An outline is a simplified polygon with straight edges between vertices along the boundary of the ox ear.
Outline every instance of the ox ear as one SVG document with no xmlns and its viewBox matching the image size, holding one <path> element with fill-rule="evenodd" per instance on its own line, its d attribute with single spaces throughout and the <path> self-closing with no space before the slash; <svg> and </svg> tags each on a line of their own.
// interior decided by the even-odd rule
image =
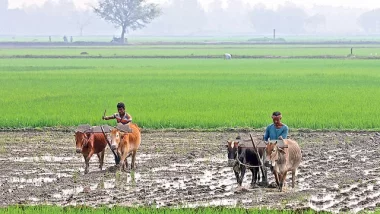
<svg viewBox="0 0 380 214">
<path fill-rule="evenodd" d="M 239 141 L 234 141 L 234 148 L 237 148 L 239 145 Z"/>
<path fill-rule="evenodd" d="M 225 145 L 227 148 L 231 147 L 232 141 L 227 140 L 226 142 L 228 143 Z"/>
</svg>

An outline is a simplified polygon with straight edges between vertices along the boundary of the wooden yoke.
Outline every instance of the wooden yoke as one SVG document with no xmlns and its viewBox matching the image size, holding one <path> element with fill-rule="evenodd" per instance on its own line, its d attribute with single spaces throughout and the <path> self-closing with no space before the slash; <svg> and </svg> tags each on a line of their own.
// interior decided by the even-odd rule
<svg viewBox="0 0 380 214">
<path fill-rule="evenodd" d="M 132 129 L 130 128 L 129 124 L 126 124 L 118 123 L 116 127 L 116 129 L 117 129 L 121 132 L 128 133 L 132 133 Z"/>
<path fill-rule="evenodd" d="M 91 131 L 91 126 L 87 124 L 81 124 L 83 125 L 79 125 L 75 130 L 75 132 L 87 133 Z"/>
<path fill-rule="evenodd" d="M 277 144 L 277 147 L 282 148 L 288 148 L 288 146 L 289 145 L 285 144 L 284 140 L 271 140 L 267 143 Z"/>
</svg>

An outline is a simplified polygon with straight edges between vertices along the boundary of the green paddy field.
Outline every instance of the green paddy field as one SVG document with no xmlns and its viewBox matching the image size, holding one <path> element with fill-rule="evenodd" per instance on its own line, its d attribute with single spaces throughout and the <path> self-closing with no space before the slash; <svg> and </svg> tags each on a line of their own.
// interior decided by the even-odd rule
<svg viewBox="0 0 380 214">
<path fill-rule="evenodd" d="M 99 47 L 95 46 L 79 46 L 49 47 L 23 48 L 0 48 L 0 58 L 19 57 L 44 57 L 48 58 L 61 56 L 64 57 L 76 57 L 80 56 L 85 57 L 126 57 L 130 56 L 149 57 L 180 56 L 185 57 L 208 56 L 218 56 L 223 57 L 224 53 L 229 53 L 233 56 L 287 56 L 291 57 L 298 56 L 316 57 L 314 58 L 329 56 L 345 57 L 351 54 L 351 48 L 353 48 L 353 54 L 358 57 L 380 57 L 380 45 L 359 44 L 349 45 L 289 45 L 281 44 L 255 45 L 251 44 L 243 45 L 213 44 L 215 45 L 140 45 Z M 80 54 L 85 51 L 87 55 Z"/>
<path fill-rule="evenodd" d="M 88 47 L 0 48 L 0 127 L 7 128 L 73 126 L 85 123 L 95 125 L 104 123 L 101 118 L 106 108 L 108 116 L 116 111 L 116 103 L 122 101 L 126 103 L 127 111 L 134 117 L 134 121 L 142 127 L 156 129 L 166 128 L 185 129 L 263 128 L 271 122 L 270 114 L 274 111 L 280 111 L 284 114 L 283 122 L 292 128 L 355 130 L 380 130 L 380 115 L 378 111 L 380 104 L 380 59 L 357 59 L 345 56 L 350 53 L 350 46 L 326 45 L 235 45 L 229 46 L 211 45 L 163 46 L 135 45 L 122 47 Z M 302 56 L 312 55 L 316 58 L 284 59 L 243 59 L 223 60 L 224 52 L 243 55 Z M 354 46 L 354 54 L 365 56 L 380 54 L 380 46 L 358 46 Z M 193 55 L 220 55 L 220 58 L 208 59 L 167 59 L 163 57 L 147 58 L 143 56 L 190 56 Z M 107 58 L 70 58 L 70 56 L 79 56 L 84 50 L 91 56 L 110 56 Z M 144 57 L 137 59 L 112 58 L 112 56 L 129 56 L 139 55 Z M 341 59 L 317 59 L 324 55 L 344 56 Z M 50 56 L 68 56 L 68 58 L 54 58 Z M 43 56 L 40 58 L 29 58 L 24 56 Z"/>
<path fill-rule="evenodd" d="M 262 129 L 273 121 L 270 117 L 273 111 L 281 111 L 283 115 L 283 122 L 292 129 L 333 130 L 344 131 L 351 130 L 380 131 L 380 44 L 307 44 L 307 41 L 319 42 L 338 41 L 360 41 L 380 42 L 379 38 L 358 37 L 336 38 L 331 37 L 307 39 L 287 38 L 286 41 L 301 42 L 306 40 L 306 44 L 206 44 L 216 41 L 213 37 L 186 38 L 130 38 L 131 45 L 121 46 L 89 46 L 61 45 L 53 46 L 44 44 L 48 37 L 24 37 L 20 38 L 0 37 L 0 43 L 13 42 L 21 42 L 17 45 L 0 44 L 0 130 L 51 127 L 74 127 L 80 124 L 98 125 L 107 123 L 114 126 L 114 121 L 101 121 L 104 111 L 108 116 L 116 112 L 116 104 L 121 101 L 126 103 L 127 111 L 133 116 L 134 122 L 144 129 L 189 129 L 202 131 L 240 129 Z M 14 214 L 23 213 L 173 213 L 264 213 L 316 213 L 311 210 L 277 210 L 216 207 L 208 207 L 191 209 L 176 207 L 164 208 L 148 207 L 102 207 L 98 208 L 44 205 L 41 201 L 37 207 L 33 205 L 1 207 L 0 213 Z M 109 37 L 74 38 L 75 41 L 109 42 Z M 216 40 L 225 42 L 246 42 L 250 37 L 226 38 Z M 6 143 L 13 144 L 12 138 L 3 138 L 1 152 L 8 153 Z M 224 53 L 232 54 L 233 60 L 223 60 Z M 29 42 L 42 44 L 27 48 Z M 53 42 L 62 41 L 62 37 L 53 37 Z M 172 42 L 172 45 L 163 45 L 164 42 Z"/>
</svg>

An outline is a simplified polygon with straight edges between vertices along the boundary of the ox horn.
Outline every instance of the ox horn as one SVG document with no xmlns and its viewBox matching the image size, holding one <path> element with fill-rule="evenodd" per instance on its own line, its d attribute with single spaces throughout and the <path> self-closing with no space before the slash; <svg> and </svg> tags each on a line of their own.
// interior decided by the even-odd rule
<svg viewBox="0 0 380 214">
<path fill-rule="evenodd" d="M 283 148 L 278 148 L 278 151 L 282 152 L 286 154 L 286 153 Z"/>
</svg>

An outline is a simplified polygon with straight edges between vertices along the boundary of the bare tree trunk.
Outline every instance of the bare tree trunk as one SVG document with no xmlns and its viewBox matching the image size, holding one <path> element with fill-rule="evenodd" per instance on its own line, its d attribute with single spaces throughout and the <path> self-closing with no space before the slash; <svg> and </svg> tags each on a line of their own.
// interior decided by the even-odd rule
<svg viewBox="0 0 380 214">
<path fill-rule="evenodd" d="M 119 42 L 123 44 L 124 44 L 124 41 L 125 33 L 123 29 L 120 39 L 120 41 Z"/>
<path fill-rule="evenodd" d="M 120 39 L 120 43 L 123 44 L 125 43 L 125 37 L 126 27 L 124 26 L 122 26 L 122 31 Z"/>
</svg>

